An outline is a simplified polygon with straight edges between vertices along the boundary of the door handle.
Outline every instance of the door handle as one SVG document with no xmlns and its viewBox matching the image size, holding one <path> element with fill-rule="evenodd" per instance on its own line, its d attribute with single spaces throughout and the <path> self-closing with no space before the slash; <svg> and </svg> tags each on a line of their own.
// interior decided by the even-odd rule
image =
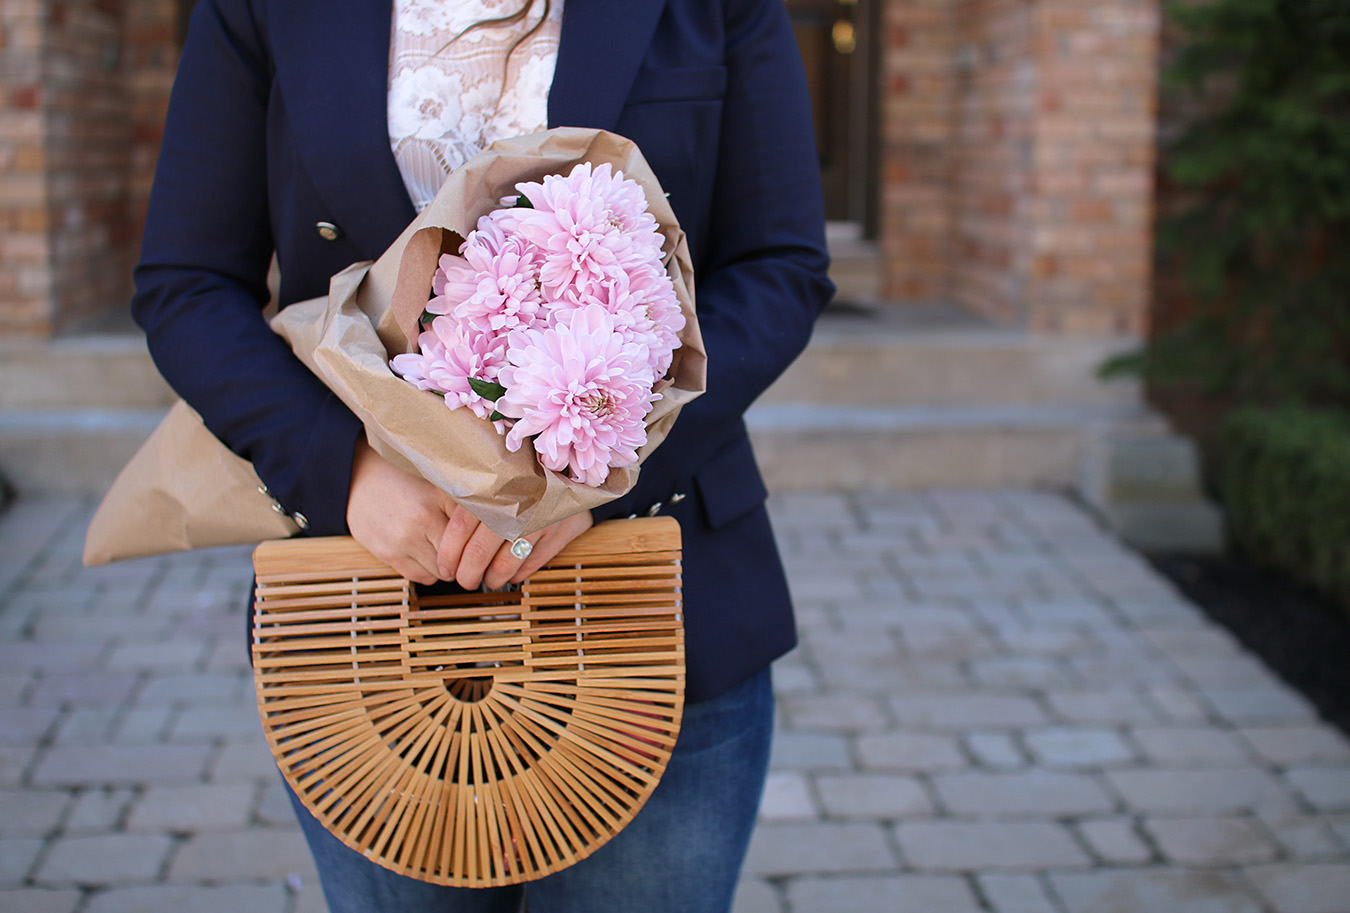
<svg viewBox="0 0 1350 913">
<path fill-rule="evenodd" d="M 837 52 L 844 55 L 852 54 L 855 50 L 857 45 L 856 33 L 852 23 L 841 18 L 832 25 L 832 38 L 834 47 Z"/>
<path fill-rule="evenodd" d="M 832 41 L 835 49 L 840 55 L 851 55 L 857 48 L 857 36 L 853 20 L 858 0 L 838 0 L 841 18 L 834 22 L 831 32 Z"/>
</svg>

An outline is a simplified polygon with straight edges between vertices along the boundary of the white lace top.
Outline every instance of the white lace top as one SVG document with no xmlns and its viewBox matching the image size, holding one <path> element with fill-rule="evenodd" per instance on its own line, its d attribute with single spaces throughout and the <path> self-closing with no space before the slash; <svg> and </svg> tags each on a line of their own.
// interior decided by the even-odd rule
<svg viewBox="0 0 1350 913">
<path fill-rule="evenodd" d="M 391 145 L 406 186 L 418 212 L 425 208 L 450 172 L 497 139 L 546 129 L 548 92 L 553 78 L 562 19 L 562 0 L 551 0 L 545 22 L 507 57 L 510 46 L 544 16 L 545 0 L 394 0 L 388 100 L 388 121 Z M 511 15 L 528 2 L 529 10 L 523 21 L 499 26 L 480 26 L 460 35 L 472 23 Z"/>
</svg>

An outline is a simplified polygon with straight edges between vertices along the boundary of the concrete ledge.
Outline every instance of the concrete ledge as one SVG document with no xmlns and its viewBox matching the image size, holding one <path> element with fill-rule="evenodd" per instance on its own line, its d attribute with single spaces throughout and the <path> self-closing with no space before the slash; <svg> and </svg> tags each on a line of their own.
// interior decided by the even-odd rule
<svg viewBox="0 0 1350 913">
<path fill-rule="evenodd" d="M 1145 409 L 1132 403 L 1109 406 L 1073 405 L 977 405 L 955 406 L 853 406 L 811 403 L 774 403 L 760 401 L 747 412 L 747 423 L 753 431 L 829 430 L 835 433 L 854 432 L 893 432 L 990 427 L 1023 429 L 1052 428 L 1082 431 L 1125 424 L 1138 428 L 1166 428 L 1165 423 Z"/>
<path fill-rule="evenodd" d="M 953 327 L 926 323 L 927 316 L 916 313 L 914 322 L 907 322 L 904 314 L 832 316 L 827 312 L 806 351 L 762 397 L 763 404 L 833 402 L 851 405 L 917 406 L 1028 405 L 1097 405 L 1138 406 L 1142 399 L 1139 384 L 1131 379 L 1104 381 L 1095 376 L 1098 369 L 1109 357 L 1134 348 L 1138 341 L 1130 337 L 1061 338 L 975 325 Z"/>
<path fill-rule="evenodd" d="M 144 409 L 170 406 L 175 396 L 159 374 L 150 357 L 143 337 L 129 334 L 110 334 L 50 340 L 22 340 L 8 339 L 0 341 L 0 409 Z"/>
<path fill-rule="evenodd" d="M 57 493 L 101 496 L 163 417 L 165 410 L 53 410 L 49 411 L 7 410 L 0 412 L 0 468 L 17 493 Z"/>
<path fill-rule="evenodd" d="M 960 309 L 938 303 L 877 305 L 858 301 L 826 310 L 806 351 L 746 416 L 766 479 L 774 490 L 945 487 L 1043 486 L 1075 491 L 1127 540 L 1146 548 L 1212 550 L 1222 545 L 1222 518 L 1201 496 L 1193 447 L 1144 406 L 1139 384 L 1131 380 L 1102 381 L 1096 373 L 1105 359 L 1138 345 L 1133 337 L 1060 337 L 994 326 Z M 174 396 L 157 372 L 139 334 L 112 332 L 48 341 L 0 340 L 0 468 L 17 492 L 101 495 L 160 420 Z M 855 251 L 864 262 L 873 254 L 863 241 Z"/>
<path fill-rule="evenodd" d="M 767 486 L 776 491 L 894 488 L 1030 486 L 1069 487 L 1077 467 L 1078 439 L 1074 431 L 1049 429 L 1013 431 L 971 428 L 891 434 L 819 431 L 786 433 L 752 431 L 752 438 Z"/>
<path fill-rule="evenodd" d="M 766 481 L 775 491 L 813 488 L 842 489 L 862 487 L 1045 486 L 1069 489 L 1077 487 L 1085 447 L 1092 433 L 1104 426 L 1151 426 L 1159 421 L 1134 405 L 1110 408 L 1005 406 L 888 408 L 766 404 L 753 407 L 746 418 Z"/>
<path fill-rule="evenodd" d="M 1079 491 L 1088 506 L 1129 543 L 1145 550 L 1202 553 L 1218 553 L 1225 545 L 1225 522 L 1221 511 L 1205 499 L 1202 489 L 1199 456 L 1194 443 L 1164 427 L 1151 429 L 1136 426 L 1107 428 L 1091 436 L 1084 447 Z"/>
<path fill-rule="evenodd" d="M 1102 517 L 1126 542 L 1145 551 L 1211 554 L 1222 551 L 1225 541 L 1225 520 L 1221 510 L 1208 502 L 1197 498 L 1186 500 L 1110 504 L 1099 511 Z"/>
</svg>

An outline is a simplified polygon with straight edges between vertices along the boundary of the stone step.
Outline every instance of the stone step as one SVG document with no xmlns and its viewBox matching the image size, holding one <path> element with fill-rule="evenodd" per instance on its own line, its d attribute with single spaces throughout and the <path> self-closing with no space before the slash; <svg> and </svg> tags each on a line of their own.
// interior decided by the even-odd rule
<svg viewBox="0 0 1350 913">
<path fill-rule="evenodd" d="M 1098 379 L 1097 369 L 1106 358 L 1133 346 L 1133 340 L 1053 337 L 999 328 L 954 308 L 934 305 L 873 305 L 855 303 L 828 308 L 806 352 L 749 412 L 748 421 L 767 481 L 774 490 L 996 486 L 1040 486 L 1079 491 L 1118 528 L 1157 527 L 1169 504 L 1198 504 L 1195 467 L 1174 455 L 1176 444 L 1164 422 L 1147 410 L 1136 381 Z M 143 339 L 128 333 L 110 333 L 36 343 L 3 342 L 0 354 L 0 472 L 17 491 L 100 495 L 158 422 L 174 397 L 150 361 Z M 1152 480 L 1146 498 L 1136 491 L 1141 470 Z"/>
<path fill-rule="evenodd" d="M 872 302 L 881 300 L 883 288 L 883 266 L 880 246 L 877 242 L 863 238 L 860 225 L 849 223 L 831 223 L 827 228 L 827 240 L 831 258 L 830 277 L 836 285 L 838 300 Z"/>
<path fill-rule="evenodd" d="M 41 494 L 54 493 L 100 496 L 161 420 L 167 409 L 81 409 L 64 408 L 60 409 L 0 409 L 0 474 L 19 494 Z"/>
<path fill-rule="evenodd" d="M 159 374 L 150 357 L 143 337 L 127 333 L 113 333 L 44 340 L 0 339 L 0 410 L 73 409 L 143 409 L 166 408 L 173 400 L 173 393 Z"/>
<path fill-rule="evenodd" d="M 108 332 L 48 340 L 0 339 L 0 474 L 19 493 L 102 494 L 162 417 L 175 397 L 152 363 L 143 337 L 133 332 Z"/>
<path fill-rule="evenodd" d="M 1139 343 L 1131 337 L 1060 337 L 996 327 L 952 308 L 928 305 L 832 306 L 820 320 L 809 347 L 760 401 L 764 403 L 836 403 L 854 405 L 919 406 L 1017 405 L 1036 406 L 1137 406 L 1142 398 L 1139 382 L 1130 378 L 1101 380 L 1097 370 L 1110 357 L 1132 349 Z"/>
<path fill-rule="evenodd" d="M 1100 381 L 1094 374 L 1104 359 L 1134 346 L 1133 339 L 1062 338 L 995 328 L 952 308 L 917 305 L 831 307 L 821 319 L 810 346 L 782 378 L 761 398 L 764 403 L 832 403 L 897 406 L 996 405 L 1123 405 L 1139 402 L 1139 384 L 1130 380 Z M 37 341 L 0 340 L 0 409 L 148 409 L 168 407 L 174 395 L 155 369 L 142 338 L 126 333 Z"/>
<path fill-rule="evenodd" d="M 1079 484 L 1083 461 L 1095 437 L 1126 426 L 1142 432 L 1165 432 L 1165 423 L 1140 406 L 971 406 L 889 407 L 759 403 L 750 410 L 747 421 L 767 483 L 775 490 L 984 486 L 1033 486 L 1073 489 Z"/>
</svg>

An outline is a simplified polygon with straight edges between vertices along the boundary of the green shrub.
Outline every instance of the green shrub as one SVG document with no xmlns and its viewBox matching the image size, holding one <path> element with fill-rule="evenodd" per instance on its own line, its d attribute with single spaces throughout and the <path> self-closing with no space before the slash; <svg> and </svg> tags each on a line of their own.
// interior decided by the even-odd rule
<svg viewBox="0 0 1350 913">
<path fill-rule="evenodd" d="M 1277 410 L 1247 408 L 1229 416 L 1223 428 L 1223 493 L 1233 539 L 1245 552 L 1332 596 L 1350 611 L 1350 412 L 1289 407 Z"/>
<path fill-rule="evenodd" d="M 1350 3 L 1345 0 L 1207 0 L 1169 4 L 1168 13 L 1187 36 L 1165 72 L 1164 89 L 1174 104 L 1201 110 L 1161 151 L 1163 178 L 1177 195 L 1157 225 L 1159 274 L 1181 278 L 1185 311 L 1156 333 L 1141 353 L 1114 361 L 1106 370 L 1141 372 L 1157 384 L 1191 384 L 1228 399 L 1254 403 L 1301 401 L 1350 405 Z"/>
</svg>

